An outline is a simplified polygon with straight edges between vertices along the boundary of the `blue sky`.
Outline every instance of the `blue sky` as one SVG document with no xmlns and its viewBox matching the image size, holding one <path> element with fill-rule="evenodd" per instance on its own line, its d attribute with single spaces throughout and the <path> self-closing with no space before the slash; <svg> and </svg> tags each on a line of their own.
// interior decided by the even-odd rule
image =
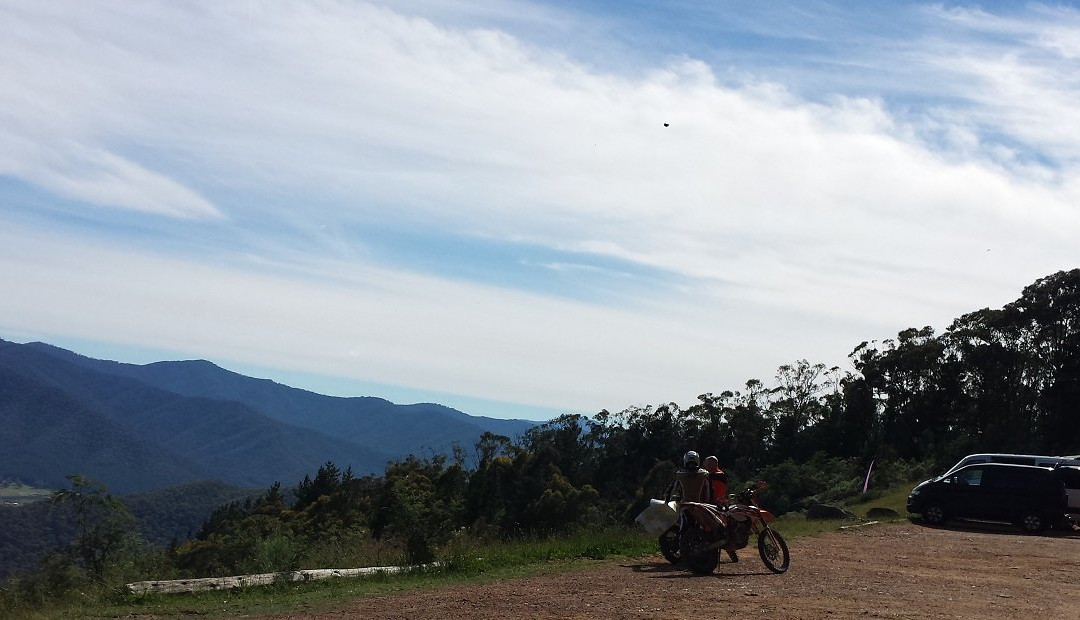
<svg viewBox="0 0 1080 620">
<path fill-rule="evenodd" d="M 239 371 L 334 395 L 378 395 L 397 402 L 437 401 L 474 414 L 535 419 L 671 401 L 690 406 L 698 394 L 738 388 L 749 378 L 770 382 L 778 366 L 802 359 L 848 368 L 846 355 L 863 340 L 885 339 L 912 325 L 943 328 L 964 312 L 1009 303 L 1035 278 L 1077 266 L 1080 250 L 1080 12 L 1073 4 L 862 2 L 318 2 L 0 2 L 0 337 L 21 342 L 39 339 L 90 355 L 130 362 L 199 358 Z"/>
</svg>

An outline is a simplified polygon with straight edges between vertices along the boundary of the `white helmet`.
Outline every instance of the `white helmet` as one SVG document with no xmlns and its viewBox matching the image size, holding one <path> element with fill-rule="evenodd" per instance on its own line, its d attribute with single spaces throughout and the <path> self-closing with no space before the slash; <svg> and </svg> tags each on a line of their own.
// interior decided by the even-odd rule
<svg viewBox="0 0 1080 620">
<path fill-rule="evenodd" d="M 700 457 L 696 451 L 691 450 L 685 453 L 683 459 L 683 464 L 686 469 L 697 469 L 700 465 Z"/>
</svg>

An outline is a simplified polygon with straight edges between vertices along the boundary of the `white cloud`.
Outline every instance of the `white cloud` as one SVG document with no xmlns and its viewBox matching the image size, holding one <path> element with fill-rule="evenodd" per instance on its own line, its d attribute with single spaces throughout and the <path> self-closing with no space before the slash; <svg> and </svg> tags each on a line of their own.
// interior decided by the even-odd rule
<svg viewBox="0 0 1080 620">
<path fill-rule="evenodd" d="M 94 7 L 87 13 L 58 11 L 59 5 L 41 5 L 32 7 L 4 6 L 4 19 L 0 21 L 0 56 L 8 70 L 0 86 L 0 174 L 25 181 L 62 197 L 99 206 L 131 210 L 187 219 L 219 218 L 222 214 L 210 201 L 177 180 L 121 154 L 110 146 L 123 140 L 152 141 L 151 130 L 140 119 L 136 94 L 119 88 L 125 80 L 140 80 L 139 70 L 130 67 L 134 51 L 117 49 L 97 25 L 108 22 L 109 11 Z"/>
<path fill-rule="evenodd" d="M 731 349 L 696 350 L 703 344 L 718 344 L 702 325 L 684 324 L 663 316 L 586 305 L 482 286 L 450 282 L 403 272 L 389 272 L 363 265 L 317 265 L 317 272 L 335 279 L 310 280 L 268 273 L 260 266 L 229 268 L 102 248 L 42 231 L 12 230 L 0 234 L 0 259 L 5 289 L 20 291 L 0 308 L 0 327 L 70 338 L 84 338 L 171 350 L 224 363 L 244 363 L 400 385 L 419 385 L 428 390 L 591 412 L 661 397 L 694 397 L 697 383 L 712 375 L 695 367 L 704 358 L 720 364 Z"/>
<path fill-rule="evenodd" d="M 186 219 L 220 218 L 222 213 L 203 197 L 166 176 L 151 171 L 138 164 L 97 147 L 86 147 L 75 143 L 43 145 L 25 149 L 10 148 L 19 140 L 11 138 L 5 140 L 0 136 L 0 141 L 9 147 L 5 157 L 0 158 L 0 170 L 46 189 L 60 196 L 104 207 L 118 208 Z"/>
<path fill-rule="evenodd" d="M 1080 113 L 1074 103 L 1080 95 L 1080 72 L 1075 61 L 1080 49 L 1080 11 L 1066 7 L 1054 8 L 1036 5 L 1032 11 L 1022 16 L 1005 17 L 968 9 L 938 10 L 937 17 L 960 28 L 962 36 L 955 40 L 937 40 L 919 50 L 917 63 L 931 70 L 940 91 L 960 98 L 972 104 L 960 114 L 950 114 L 950 122 L 974 124 L 992 140 L 1004 137 L 1023 149 L 1052 158 L 1053 162 L 1067 165 L 1072 175 L 1080 162 Z"/>
</svg>

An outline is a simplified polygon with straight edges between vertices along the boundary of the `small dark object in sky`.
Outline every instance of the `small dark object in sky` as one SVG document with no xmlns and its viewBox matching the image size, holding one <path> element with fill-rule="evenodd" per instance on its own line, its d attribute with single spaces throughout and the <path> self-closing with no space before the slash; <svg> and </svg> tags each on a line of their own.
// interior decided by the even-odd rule
<svg viewBox="0 0 1080 620">
<path fill-rule="evenodd" d="M 666 122 L 662 124 L 665 126 L 663 127 L 668 127 L 669 125 L 670 124 Z"/>
</svg>

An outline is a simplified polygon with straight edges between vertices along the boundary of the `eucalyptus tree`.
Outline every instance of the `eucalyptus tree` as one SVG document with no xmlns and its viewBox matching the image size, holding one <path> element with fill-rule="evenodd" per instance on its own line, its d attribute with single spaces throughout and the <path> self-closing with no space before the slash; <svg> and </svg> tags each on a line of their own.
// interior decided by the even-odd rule
<svg viewBox="0 0 1080 620">
<path fill-rule="evenodd" d="M 86 571 L 88 575 L 97 580 L 103 580 L 107 569 L 133 540 L 134 536 L 135 519 L 120 500 L 109 494 L 104 485 L 81 475 L 69 475 L 71 488 L 53 492 L 50 501 L 55 508 L 68 511 L 75 523 L 76 535 L 68 551 Z"/>
</svg>

